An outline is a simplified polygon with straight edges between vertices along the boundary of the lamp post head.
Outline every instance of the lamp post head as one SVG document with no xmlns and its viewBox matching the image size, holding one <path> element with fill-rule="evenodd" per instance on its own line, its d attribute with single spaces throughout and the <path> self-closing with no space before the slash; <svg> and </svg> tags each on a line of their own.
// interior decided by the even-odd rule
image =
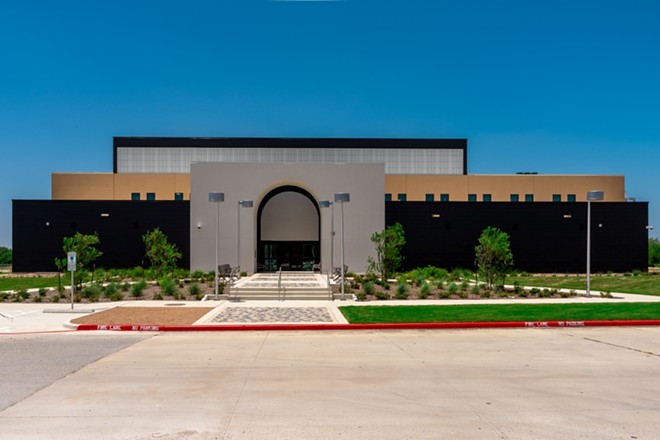
<svg viewBox="0 0 660 440">
<path fill-rule="evenodd" d="M 350 202 L 350 194 L 345 192 L 340 192 L 342 193 L 335 193 L 334 198 L 334 202 L 337 203 L 341 203 Z"/>
<path fill-rule="evenodd" d="M 253 206 L 253 201 L 251 200 L 241 200 L 237 203 L 242 207 L 247 208 L 252 208 Z"/>
<path fill-rule="evenodd" d="M 322 200 L 324 201 L 319 201 L 318 204 L 320 208 L 327 208 L 331 206 L 333 202 L 326 200 Z"/>
<path fill-rule="evenodd" d="M 208 198 L 209 196 L 209 202 L 224 202 L 224 193 L 222 192 L 209 192 Z"/>
<path fill-rule="evenodd" d="M 590 201 L 599 201 L 604 200 L 604 191 L 589 191 L 587 194 L 587 200 Z"/>
</svg>

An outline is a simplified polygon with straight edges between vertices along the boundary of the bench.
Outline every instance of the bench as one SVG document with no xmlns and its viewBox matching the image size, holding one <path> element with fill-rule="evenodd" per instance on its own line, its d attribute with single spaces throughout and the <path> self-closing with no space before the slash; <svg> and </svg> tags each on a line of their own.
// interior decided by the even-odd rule
<svg viewBox="0 0 660 440">
<path fill-rule="evenodd" d="M 218 266 L 218 278 L 222 280 L 226 285 L 231 285 L 236 278 L 237 280 L 239 273 L 239 267 L 232 267 L 228 264 L 222 264 Z"/>
<path fill-rule="evenodd" d="M 342 273 L 341 272 L 341 267 L 335 267 L 333 268 L 332 277 L 333 281 L 337 282 L 341 280 Z M 348 265 L 344 265 L 344 275 L 345 277 L 348 271 Z"/>
</svg>

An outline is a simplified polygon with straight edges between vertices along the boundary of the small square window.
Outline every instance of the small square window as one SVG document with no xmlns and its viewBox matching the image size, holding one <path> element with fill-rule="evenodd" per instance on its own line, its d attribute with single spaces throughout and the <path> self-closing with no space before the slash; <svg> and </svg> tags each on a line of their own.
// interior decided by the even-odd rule
<svg viewBox="0 0 660 440">
<path fill-rule="evenodd" d="M 567 197 L 567 201 L 570 202 L 576 202 L 576 195 L 574 194 L 568 194 Z"/>
<path fill-rule="evenodd" d="M 407 195 L 404 193 L 399 193 L 397 196 L 397 200 L 401 202 L 405 202 L 407 198 Z"/>
<path fill-rule="evenodd" d="M 513 202 L 519 202 L 519 195 L 517 194 L 510 194 L 510 201 Z"/>
<path fill-rule="evenodd" d="M 146 195 L 146 199 L 149 201 L 153 201 L 156 200 L 156 194 L 154 193 L 147 193 Z"/>
<path fill-rule="evenodd" d="M 385 201 L 387 202 L 392 201 L 392 194 L 390 193 L 386 193 L 385 196 Z"/>
<path fill-rule="evenodd" d="M 179 192 L 174 194 L 174 200 L 179 201 L 185 200 L 184 199 L 184 194 Z"/>
<path fill-rule="evenodd" d="M 444 193 L 440 195 L 440 201 L 443 202 L 448 202 L 449 200 L 449 194 Z"/>
<path fill-rule="evenodd" d="M 561 195 L 559 194 L 553 194 L 552 199 L 553 202 L 561 202 Z"/>
<path fill-rule="evenodd" d="M 534 195 L 532 194 L 526 194 L 525 197 L 525 202 L 534 202 Z"/>
<path fill-rule="evenodd" d="M 139 201 L 140 199 L 140 193 L 138 192 L 135 192 L 131 193 L 131 200 L 135 201 Z"/>
<path fill-rule="evenodd" d="M 468 194 L 468 202 L 476 202 L 477 200 L 477 195 L 475 194 Z"/>
<path fill-rule="evenodd" d="M 434 194 L 426 194 L 425 197 L 425 201 L 429 202 L 433 202 L 434 200 Z"/>
<path fill-rule="evenodd" d="M 492 200 L 492 195 L 490 194 L 483 194 L 482 198 L 483 202 L 491 202 Z"/>
</svg>

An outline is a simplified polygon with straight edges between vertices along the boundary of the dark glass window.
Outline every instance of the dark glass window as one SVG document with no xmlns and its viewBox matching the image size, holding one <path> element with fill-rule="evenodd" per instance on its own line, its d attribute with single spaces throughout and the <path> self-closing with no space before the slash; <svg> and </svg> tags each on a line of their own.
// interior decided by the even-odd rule
<svg viewBox="0 0 660 440">
<path fill-rule="evenodd" d="M 483 194 L 482 199 L 485 202 L 491 202 L 492 200 L 492 195 L 490 194 Z"/>
<path fill-rule="evenodd" d="M 184 200 L 184 196 L 183 193 L 175 193 L 174 195 L 174 199 L 177 201 L 181 201 Z"/>
<path fill-rule="evenodd" d="M 519 195 L 517 194 L 510 194 L 510 201 L 513 202 L 519 202 Z"/>
<path fill-rule="evenodd" d="M 146 199 L 149 201 L 153 201 L 156 200 L 156 196 L 155 193 L 147 193 L 146 195 Z"/>
<path fill-rule="evenodd" d="M 449 200 L 449 194 L 444 193 L 446 194 L 440 194 L 440 201 L 444 202 L 448 202 Z"/>
<path fill-rule="evenodd" d="M 567 197 L 567 201 L 570 202 L 576 202 L 576 195 L 574 194 L 568 194 Z"/>
<path fill-rule="evenodd" d="M 532 194 L 526 194 L 525 197 L 525 202 L 534 202 L 534 195 Z"/>
<path fill-rule="evenodd" d="M 475 194 L 468 194 L 468 201 L 471 202 L 476 202 L 477 200 L 477 195 Z"/>
<path fill-rule="evenodd" d="M 559 194 L 553 194 L 552 199 L 553 202 L 561 202 L 561 195 Z"/>
<path fill-rule="evenodd" d="M 401 202 L 405 202 L 407 199 L 407 195 L 404 193 L 399 193 L 397 196 L 397 200 Z"/>
<path fill-rule="evenodd" d="M 385 201 L 392 201 L 392 194 L 390 193 L 386 193 L 385 196 Z"/>
<path fill-rule="evenodd" d="M 131 200 L 140 200 L 140 193 L 138 192 L 135 192 L 131 193 Z"/>
<path fill-rule="evenodd" d="M 425 201 L 430 202 L 434 201 L 434 194 L 426 194 L 425 197 Z"/>
</svg>

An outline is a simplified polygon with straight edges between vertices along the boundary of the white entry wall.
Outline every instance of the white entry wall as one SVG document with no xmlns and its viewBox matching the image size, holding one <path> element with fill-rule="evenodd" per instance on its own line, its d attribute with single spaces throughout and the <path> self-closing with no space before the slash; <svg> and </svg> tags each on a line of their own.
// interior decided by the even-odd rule
<svg viewBox="0 0 660 440">
<path fill-rule="evenodd" d="M 191 250 L 191 269 L 209 271 L 214 270 L 215 258 L 216 228 L 218 224 L 218 264 L 240 265 L 242 270 L 252 273 L 256 268 L 257 225 L 258 209 L 264 198 L 270 191 L 283 186 L 295 186 L 304 190 L 317 200 L 334 200 L 334 194 L 340 192 L 350 192 L 350 202 L 344 204 L 344 226 L 345 264 L 349 264 L 349 270 L 360 273 L 366 270 L 368 256 L 375 256 L 373 244 L 370 240 L 372 233 L 384 229 L 384 164 L 317 164 L 213 163 L 192 163 L 191 168 Z M 330 262 L 330 240 L 331 208 L 320 209 L 320 230 L 321 264 L 325 271 L 332 266 Z M 338 203 L 334 210 L 335 217 L 334 266 L 339 266 L 341 245 L 341 207 Z M 208 202 L 208 192 L 224 192 L 224 201 L 218 204 Z M 253 208 L 239 208 L 240 200 L 253 200 Z M 240 263 L 237 259 L 239 253 L 238 224 L 240 214 Z M 284 203 L 295 203 L 297 195 L 289 198 Z M 303 215 L 304 221 L 308 221 L 313 216 Z M 306 225 L 309 231 L 313 229 L 311 225 Z M 278 233 L 287 230 L 280 227 Z M 268 210 L 269 202 L 263 209 Z M 219 218 L 216 222 L 219 207 Z"/>
</svg>

